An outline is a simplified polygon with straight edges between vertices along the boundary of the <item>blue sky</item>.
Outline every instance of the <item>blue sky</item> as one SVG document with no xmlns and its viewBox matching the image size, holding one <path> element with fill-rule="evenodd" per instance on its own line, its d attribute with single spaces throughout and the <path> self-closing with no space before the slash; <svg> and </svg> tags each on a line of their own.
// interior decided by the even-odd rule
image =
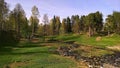
<svg viewBox="0 0 120 68">
<path fill-rule="evenodd" d="M 74 15 L 76 15 L 77 14 L 81 16 L 82 15 L 86 15 L 92 12 L 101 11 L 99 12 L 103 13 L 103 17 L 105 18 L 108 14 L 112 14 L 113 11 L 120 11 L 120 0 L 5 0 L 9 5 L 10 6 L 10 10 L 12 10 L 18 2 L 19 3 L 20 3 L 25 11 L 26 12 L 26 16 L 29 18 L 31 15 L 31 9 L 35 4 L 39 9 L 40 15 L 40 19 L 41 21 L 44 14 L 48 14 L 49 18 L 51 18 L 55 15 L 59 16 L 62 18 L 60 19 L 65 18 L 69 16 Z"/>
</svg>

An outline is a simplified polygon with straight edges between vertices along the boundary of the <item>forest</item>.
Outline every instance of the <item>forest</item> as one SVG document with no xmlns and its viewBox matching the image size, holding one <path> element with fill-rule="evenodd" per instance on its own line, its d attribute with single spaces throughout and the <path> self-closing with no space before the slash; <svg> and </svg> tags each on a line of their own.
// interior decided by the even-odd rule
<svg viewBox="0 0 120 68">
<path fill-rule="evenodd" d="M 26 16 L 26 14 L 21 4 L 20 3 L 16 4 L 14 9 L 10 11 L 8 4 L 5 0 L 0 0 L 0 67 L 9 68 L 16 68 L 20 67 L 22 68 L 27 67 L 38 68 L 62 68 L 60 67 L 62 64 L 63 68 L 94 68 L 94 67 L 94 66 L 102 66 L 106 68 L 111 68 L 106 66 L 110 66 L 114 68 L 114 66 L 115 66 L 119 68 L 120 66 L 120 46 L 119 48 L 120 39 L 119 41 L 120 35 L 120 12 L 118 11 L 113 11 L 113 13 L 108 15 L 104 20 L 102 12 L 98 11 L 91 13 L 87 15 L 75 15 L 69 16 L 66 18 L 61 19 L 60 16 L 58 16 L 54 15 L 52 19 L 49 19 L 48 15 L 44 14 L 42 22 L 40 22 L 40 12 L 38 9 L 39 6 L 35 6 L 31 7 L 31 12 L 32 14 L 29 19 Z M 74 57 L 74 59 L 65 58 L 68 57 Z M 83 63 L 82 60 L 86 60 Z M 95 67 L 95 68 L 100 68 L 99 67 Z M 29 62 L 33 62 L 33 64 L 31 63 Z M 93 67 L 91 67 L 92 64 Z M 112 64 L 115 63 L 117 64 Z M 55 63 L 55 67 L 54 66 Z"/>
</svg>

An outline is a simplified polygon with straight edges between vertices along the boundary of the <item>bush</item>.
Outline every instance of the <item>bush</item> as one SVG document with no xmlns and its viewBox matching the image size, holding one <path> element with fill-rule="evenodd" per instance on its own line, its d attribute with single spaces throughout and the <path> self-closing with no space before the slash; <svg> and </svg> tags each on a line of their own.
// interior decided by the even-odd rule
<svg viewBox="0 0 120 68">
<path fill-rule="evenodd" d="M 8 43 L 18 43 L 19 41 L 17 34 L 17 32 L 12 30 L 8 30 L 10 31 L 0 31 L 0 42 L 1 44 Z"/>
</svg>

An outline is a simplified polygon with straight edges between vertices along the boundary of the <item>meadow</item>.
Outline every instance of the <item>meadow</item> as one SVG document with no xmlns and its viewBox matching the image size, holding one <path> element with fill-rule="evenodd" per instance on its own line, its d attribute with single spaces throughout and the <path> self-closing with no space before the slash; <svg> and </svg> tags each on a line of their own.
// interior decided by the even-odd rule
<svg viewBox="0 0 120 68">
<path fill-rule="evenodd" d="M 5 45 L 6 46 L 0 48 L 0 68 L 77 68 L 79 66 L 77 61 L 74 60 L 69 57 L 65 57 L 60 55 L 56 51 L 59 46 L 69 46 L 69 44 L 67 44 L 59 42 L 47 42 L 49 41 L 44 42 L 40 40 L 42 38 L 38 38 L 40 39 L 36 42 L 29 42 L 25 40 L 20 41 L 16 46 L 11 46 L 15 44 L 9 44 L 9 43 Z M 81 35 L 70 34 L 66 35 L 63 35 L 51 37 L 46 37 L 47 40 L 50 40 L 52 37 L 52 40 L 58 40 L 64 42 L 74 41 L 74 43 L 76 43 L 80 45 L 80 47 L 75 50 L 79 52 L 83 56 L 88 56 L 88 57 L 92 55 L 95 56 L 99 56 L 107 54 L 111 54 L 114 53 L 106 49 L 109 46 L 114 46 L 119 45 L 120 42 L 119 38 L 120 36 L 118 35 L 114 35 L 110 37 L 105 36 L 101 37 L 101 40 L 97 41 L 96 40 L 97 36 L 95 37 L 88 37 L 84 35 Z M 94 47 L 103 48 L 105 49 L 103 50 L 94 48 Z M 83 51 L 87 51 L 86 50 L 90 52 L 91 53 L 85 52 Z"/>
</svg>

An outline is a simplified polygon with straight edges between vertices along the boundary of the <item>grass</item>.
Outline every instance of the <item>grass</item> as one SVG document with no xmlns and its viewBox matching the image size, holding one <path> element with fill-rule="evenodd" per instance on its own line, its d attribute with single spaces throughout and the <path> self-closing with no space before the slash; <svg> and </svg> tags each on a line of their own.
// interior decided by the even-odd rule
<svg viewBox="0 0 120 68">
<path fill-rule="evenodd" d="M 0 47 L 0 68 L 2 68 L 6 66 L 10 66 L 12 68 L 76 68 L 78 67 L 77 62 L 70 58 L 65 57 L 61 56 L 60 56 L 54 51 L 60 46 L 69 46 L 69 44 L 67 44 L 59 42 L 41 42 L 39 41 L 35 43 L 31 42 L 21 41 L 20 43 L 16 44 L 17 45 L 7 43 L 5 46 L 1 44 L 0 45 L 3 47 Z M 120 36 L 118 35 L 114 35 L 110 37 L 104 36 L 102 37 L 100 41 L 96 41 L 97 36 L 95 37 L 88 37 L 84 35 L 68 34 L 70 35 L 65 35 L 53 36 L 52 38 L 57 40 L 66 42 L 71 41 L 76 41 L 74 42 L 82 45 L 74 51 L 76 51 L 83 56 L 88 56 L 86 57 L 95 56 L 99 56 L 108 54 L 112 54 L 113 52 L 106 49 L 105 47 L 107 46 L 111 46 L 118 45 L 120 42 L 119 37 L 120 39 Z M 48 41 L 51 37 L 47 37 Z M 98 48 L 99 47 L 101 48 Z"/>
<path fill-rule="evenodd" d="M 19 43 L 16 47 L 8 47 L 0 48 L 0 68 L 3 68 L 5 66 L 10 66 L 12 68 L 62 68 L 60 67 L 65 68 L 76 68 L 76 62 L 69 58 L 64 57 L 60 56 L 57 54 L 53 53 L 48 50 L 52 49 L 56 49 L 55 48 L 57 44 L 53 44 L 53 46 L 43 46 L 43 44 L 46 45 L 48 44 L 40 43 L 31 43 L 21 42 L 23 43 Z M 28 47 L 29 46 L 31 47 Z"/>
<path fill-rule="evenodd" d="M 109 54 L 113 54 L 114 52 L 108 49 L 101 48 L 97 48 L 92 46 L 81 46 L 77 48 L 75 50 L 73 50 L 82 56 L 87 57 L 100 56 L 98 57 L 103 56 Z"/>
<path fill-rule="evenodd" d="M 88 45 L 97 46 L 101 47 L 112 46 L 116 45 L 120 43 L 120 38 L 119 40 L 120 36 L 119 35 L 115 35 L 115 34 L 112 36 L 111 37 L 103 36 L 100 41 L 96 41 L 97 36 L 95 37 L 88 37 L 85 35 L 77 35 L 73 34 L 69 34 L 67 35 L 62 35 L 56 36 L 56 38 L 54 39 L 65 41 L 74 41 L 79 44 Z"/>
<path fill-rule="evenodd" d="M 119 45 L 120 41 L 119 37 L 120 39 L 120 36 L 115 34 L 114 34 L 111 36 L 110 37 L 106 36 L 102 36 L 101 39 L 102 40 L 96 41 L 96 38 L 99 36 L 89 37 L 85 35 L 67 34 L 69 35 L 60 35 L 55 37 L 57 38 L 54 38 L 54 39 L 66 42 L 72 41 L 76 41 L 74 42 L 81 45 L 83 45 L 78 48 L 74 50 L 78 52 L 76 53 L 78 53 L 83 56 L 87 57 L 96 56 L 100 56 L 108 54 L 113 54 L 114 52 L 106 48 L 109 46 L 114 46 Z"/>
</svg>

